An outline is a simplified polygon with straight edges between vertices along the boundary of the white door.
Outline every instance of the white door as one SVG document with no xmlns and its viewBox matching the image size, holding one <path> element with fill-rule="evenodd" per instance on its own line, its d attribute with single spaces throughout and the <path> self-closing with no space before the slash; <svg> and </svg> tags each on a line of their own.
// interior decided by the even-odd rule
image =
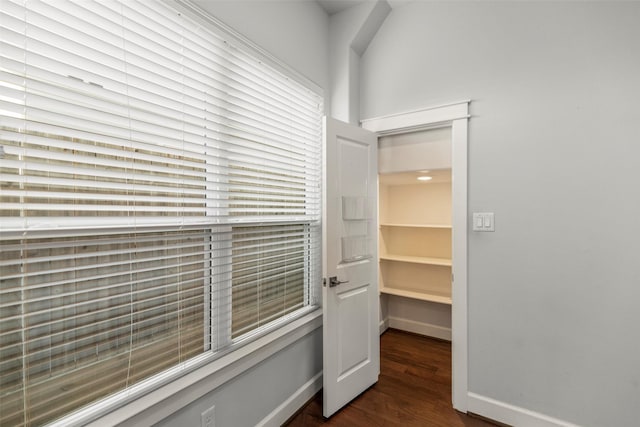
<svg viewBox="0 0 640 427">
<path fill-rule="evenodd" d="M 324 194 L 323 269 L 325 281 L 323 294 L 323 416 L 328 417 L 376 382 L 379 374 L 379 294 L 378 289 L 377 220 L 377 138 L 374 133 L 330 118 L 325 118 L 325 155 L 324 168 L 325 190 Z"/>
</svg>

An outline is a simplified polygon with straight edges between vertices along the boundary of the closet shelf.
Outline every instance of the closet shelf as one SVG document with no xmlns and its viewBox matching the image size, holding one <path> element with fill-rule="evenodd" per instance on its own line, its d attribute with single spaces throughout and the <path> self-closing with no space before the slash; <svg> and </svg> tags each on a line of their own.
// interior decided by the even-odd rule
<svg viewBox="0 0 640 427">
<path fill-rule="evenodd" d="M 416 224 L 394 223 L 381 223 L 380 226 L 383 227 L 395 227 L 418 228 L 432 228 L 451 229 L 452 227 L 451 225 L 441 224 Z"/>
<path fill-rule="evenodd" d="M 380 256 L 380 260 L 394 261 L 410 263 L 430 265 L 441 266 L 451 266 L 452 262 L 451 259 L 441 258 L 428 257 L 410 256 L 402 255 L 386 254 Z"/>
<path fill-rule="evenodd" d="M 381 293 L 419 300 L 432 302 L 450 305 L 452 304 L 452 300 L 450 296 L 433 293 L 424 292 L 393 288 L 388 287 L 384 287 L 380 289 Z"/>
</svg>

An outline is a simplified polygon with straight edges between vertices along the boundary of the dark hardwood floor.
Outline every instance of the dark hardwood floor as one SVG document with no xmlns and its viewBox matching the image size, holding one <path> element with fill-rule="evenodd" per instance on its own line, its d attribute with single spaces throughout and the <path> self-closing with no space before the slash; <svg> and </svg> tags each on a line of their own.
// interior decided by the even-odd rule
<svg viewBox="0 0 640 427">
<path fill-rule="evenodd" d="M 483 427 L 496 425 L 489 422 L 457 412 L 451 407 L 451 343 L 396 330 L 389 329 L 381 337 L 381 372 L 378 382 L 329 419 L 324 419 L 322 415 L 322 398 L 319 392 L 299 413 L 289 420 L 286 426 L 291 427 L 329 425 L 336 426 L 386 426 Z"/>
</svg>

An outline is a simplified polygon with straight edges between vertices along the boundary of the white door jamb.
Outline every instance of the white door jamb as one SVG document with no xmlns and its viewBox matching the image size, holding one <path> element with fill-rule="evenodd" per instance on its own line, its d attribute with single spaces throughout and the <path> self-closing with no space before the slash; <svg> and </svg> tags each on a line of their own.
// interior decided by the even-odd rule
<svg viewBox="0 0 640 427">
<path fill-rule="evenodd" d="M 470 100 L 410 112 L 395 114 L 377 118 L 362 120 L 362 128 L 376 132 L 380 136 L 405 133 L 437 127 L 452 127 L 452 133 L 452 284 L 452 402 L 455 409 L 466 413 L 468 404 L 468 313 L 467 290 L 467 234 L 468 222 L 467 218 L 468 206 L 467 197 L 468 175 L 468 162 L 467 157 L 469 106 Z"/>
</svg>

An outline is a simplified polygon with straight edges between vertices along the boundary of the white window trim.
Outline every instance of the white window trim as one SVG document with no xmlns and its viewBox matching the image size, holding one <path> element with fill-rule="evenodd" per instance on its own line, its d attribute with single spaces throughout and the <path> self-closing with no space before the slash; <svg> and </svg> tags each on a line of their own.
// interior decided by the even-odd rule
<svg viewBox="0 0 640 427">
<path fill-rule="evenodd" d="M 176 369 L 183 369 L 185 373 L 159 387 L 141 387 L 140 397 L 133 397 L 121 406 L 117 405 L 124 400 L 119 393 L 113 400 L 109 398 L 100 400 L 47 425 L 50 426 L 66 426 L 149 425 L 159 422 L 249 370 L 322 326 L 322 308 L 317 306 L 309 306 L 307 312 L 292 322 L 276 326 L 264 335 L 237 348 L 233 346 L 222 355 L 209 352 L 196 359 L 202 366 L 195 368 L 191 365 L 181 365 Z M 192 18 L 208 26 L 213 26 L 225 34 L 234 45 L 245 47 L 264 62 L 324 98 L 324 90 L 316 84 L 223 23 L 210 15 L 188 0 L 162 0 L 170 3 Z M 51 231 L 51 234 L 65 233 L 59 228 Z M 202 364 L 204 360 L 211 360 Z"/>
</svg>

